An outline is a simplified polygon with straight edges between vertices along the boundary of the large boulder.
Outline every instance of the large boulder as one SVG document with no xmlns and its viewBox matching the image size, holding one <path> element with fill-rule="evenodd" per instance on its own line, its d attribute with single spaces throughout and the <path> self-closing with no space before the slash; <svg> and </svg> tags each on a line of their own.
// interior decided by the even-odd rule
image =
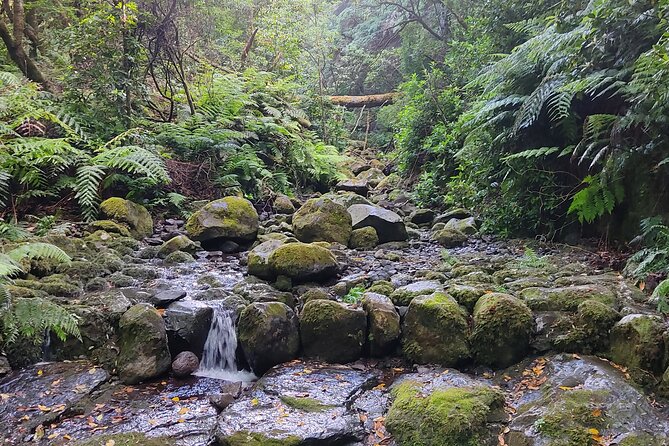
<svg viewBox="0 0 669 446">
<path fill-rule="evenodd" d="M 368 182 L 371 187 L 373 188 L 379 185 L 386 177 L 382 170 L 375 168 L 371 168 L 362 172 L 357 175 L 356 179 L 360 181 L 364 181 Z"/>
<path fill-rule="evenodd" d="M 352 231 L 349 244 L 350 248 L 355 249 L 359 249 L 364 250 L 371 249 L 377 246 L 379 242 L 379 239 L 375 229 L 372 227 L 363 227 L 365 228 L 356 229 Z"/>
<path fill-rule="evenodd" d="M 432 238 L 441 245 L 446 248 L 454 248 L 459 247 L 466 243 L 468 238 L 465 234 L 457 230 L 453 229 L 448 229 L 444 228 L 436 231 L 432 234 Z"/>
<path fill-rule="evenodd" d="M 369 186 L 368 182 L 364 180 L 354 179 L 346 179 L 348 180 L 343 180 L 337 183 L 334 190 L 348 192 L 352 192 L 362 196 L 367 196 L 369 190 Z"/>
<path fill-rule="evenodd" d="M 153 222 L 151 216 L 144 206 L 119 197 L 113 197 L 103 201 L 100 205 L 100 214 L 109 219 L 127 225 L 130 232 L 134 237 L 140 239 L 146 237 L 151 236 L 153 232 Z"/>
<path fill-rule="evenodd" d="M 394 241 L 405 241 L 408 237 L 405 225 L 401 217 L 395 213 L 391 211 L 378 206 L 361 204 L 349 206 L 348 211 L 352 220 L 353 229 L 358 229 L 370 226 L 376 230 L 380 243 L 384 243 Z"/>
<path fill-rule="evenodd" d="M 266 303 L 254 303 L 248 306 L 242 311 L 238 324 L 238 338 L 248 363 L 257 375 L 261 376 L 273 366 L 289 361 L 297 357 L 300 344 L 297 317 L 291 308 L 281 302 L 270 302 Z"/>
<path fill-rule="evenodd" d="M 497 368 L 507 367 L 521 360 L 528 352 L 533 323 L 532 311 L 521 301 L 512 296 L 500 293 L 489 293 L 479 299 L 474 308 L 474 327 L 471 338 L 471 347 L 474 358 L 478 363 Z"/>
<path fill-rule="evenodd" d="M 194 254 L 198 249 L 196 244 L 185 235 L 178 235 L 164 242 L 160 247 L 157 254 L 158 257 L 164 259 L 174 252 L 185 252 L 190 254 Z"/>
<path fill-rule="evenodd" d="M 190 351 L 201 357 L 206 340 L 211 326 L 213 315 L 213 308 L 205 303 L 197 301 L 190 301 L 180 301 L 170 304 L 165 311 L 166 328 L 171 352 L 174 356 L 183 351 Z"/>
<path fill-rule="evenodd" d="M 615 309 L 618 305 L 618 299 L 615 291 L 606 286 L 593 284 L 554 288 L 548 288 L 534 287 L 523 289 L 520 293 L 519 297 L 534 311 L 577 311 L 580 304 L 587 300 L 591 300 L 598 301 Z"/>
<path fill-rule="evenodd" d="M 254 247 L 248 254 L 247 261 L 248 273 L 265 280 L 271 280 L 276 276 L 269 264 L 269 257 L 274 251 L 286 242 L 283 240 L 268 240 Z"/>
<path fill-rule="evenodd" d="M 469 328 L 467 321 L 467 314 L 452 297 L 442 293 L 435 293 L 429 296 L 423 296 L 417 297 L 411 301 L 404 322 L 403 350 L 406 357 L 413 362 L 421 364 L 432 363 L 439 364 L 449 367 L 458 365 L 470 357 L 469 345 L 467 341 Z"/>
<path fill-rule="evenodd" d="M 162 316 L 150 304 L 137 304 L 126 311 L 121 318 L 119 324 L 120 337 L 119 344 L 118 370 L 120 379 L 127 384 L 133 384 L 160 376 L 170 369 L 171 359 L 165 326 Z"/>
<path fill-rule="evenodd" d="M 424 295 L 430 295 L 436 292 L 443 292 L 443 287 L 441 283 L 435 280 L 426 280 L 415 282 L 400 287 L 393 291 L 390 297 L 395 305 L 400 306 L 408 306 L 414 298 Z"/>
<path fill-rule="evenodd" d="M 326 198 L 314 198 L 309 200 L 294 214 L 292 222 L 293 231 L 295 235 L 300 241 L 309 243 L 319 241 L 336 242 L 345 245 L 348 243 L 352 229 L 351 217 L 344 207 Z"/>
<path fill-rule="evenodd" d="M 613 326 L 610 336 L 610 358 L 616 363 L 626 367 L 634 378 L 642 382 L 652 381 L 652 375 L 659 375 L 663 373 L 665 347 L 663 334 L 666 328 L 661 316 L 641 314 L 631 314 L 624 317 Z"/>
<path fill-rule="evenodd" d="M 274 276 L 286 276 L 296 282 L 319 281 L 325 281 L 335 276 L 338 271 L 338 264 L 336 259 L 329 249 L 323 247 L 316 244 L 296 243 L 289 243 L 281 246 L 274 250 L 270 255 L 268 259 L 269 268 Z"/>
<path fill-rule="evenodd" d="M 327 362 L 344 363 L 354 361 L 360 357 L 365 340 L 367 326 L 366 313 L 361 309 L 354 308 L 346 304 L 329 300 L 312 300 L 306 303 L 300 315 L 300 332 L 304 355 L 308 357 L 317 358 Z"/>
<path fill-rule="evenodd" d="M 295 211 L 295 207 L 292 201 L 288 196 L 284 195 L 280 195 L 275 198 L 273 205 L 274 209 L 277 214 L 292 215 Z"/>
<path fill-rule="evenodd" d="M 362 303 L 363 307 L 367 314 L 369 331 L 368 334 L 368 349 L 371 356 L 381 357 L 393 353 L 401 334 L 400 317 L 393 303 L 388 297 L 381 294 L 372 293 L 368 292 L 363 295 Z"/>
<path fill-rule="evenodd" d="M 478 229 L 474 217 L 467 217 L 469 218 L 460 219 L 454 218 L 448 221 L 445 226 L 445 229 L 449 229 L 457 231 L 462 233 L 466 235 L 473 235 L 477 233 Z"/>
<path fill-rule="evenodd" d="M 238 243 L 245 243 L 252 242 L 256 238 L 259 225 L 257 212 L 250 201 L 240 197 L 230 196 L 209 203 L 195 213 L 188 219 L 185 228 L 192 240 L 200 241 L 206 244 L 219 244 L 225 241 L 232 241 Z"/>
</svg>

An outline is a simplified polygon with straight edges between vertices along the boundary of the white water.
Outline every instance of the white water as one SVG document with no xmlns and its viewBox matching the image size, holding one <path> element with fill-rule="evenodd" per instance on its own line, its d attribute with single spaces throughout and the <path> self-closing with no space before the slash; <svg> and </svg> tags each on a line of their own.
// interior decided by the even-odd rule
<svg viewBox="0 0 669 446">
<path fill-rule="evenodd" d="M 239 370 L 236 359 L 237 341 L 235 323 L 232 312 L 217 305 L 213 307 L 213 315 L 212 322 L 205 345 L 200 366 L 195 375 L 230 381 L 241 382 L 253 381 L 258 378 L 251 372 L 246 370 Z"/>
</svg>

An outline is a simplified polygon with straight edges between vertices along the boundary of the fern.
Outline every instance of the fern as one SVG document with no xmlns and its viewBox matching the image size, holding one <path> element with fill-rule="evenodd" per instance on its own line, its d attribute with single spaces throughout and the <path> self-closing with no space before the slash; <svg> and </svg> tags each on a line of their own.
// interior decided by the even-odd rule
<svg viewBox="0 0 669 446">
<path fill-rule="evenodd" d="M 669 279 L 665 279 L 665 280 L 659 283 L 653 292 L 651 298 L 657 301 L 657 311 L 664 314 L 669 314 Z"/>
<path fill-rule="evenodd" d="M 575 194 L 568 211 L 569 214 L 576 213 L 580 222 L 592 223 L 598 218 L 606 214 L 610 214 L 617 203 L 621 202 L 624 196 L 624 190 L 621 185 L 617 183 L 610 186 L 602 183 L 599 176 L 588 176 L 583 181 L 584 188 Z"/>
</svg>

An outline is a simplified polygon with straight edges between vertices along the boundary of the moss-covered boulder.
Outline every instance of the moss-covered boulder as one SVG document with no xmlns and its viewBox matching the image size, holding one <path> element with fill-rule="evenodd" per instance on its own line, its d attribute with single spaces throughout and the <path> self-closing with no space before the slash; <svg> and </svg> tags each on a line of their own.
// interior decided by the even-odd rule
<svg viewBox="0 0 669 446">
<path fill-rule="evenodd" d="M 408 309 L 404 322 L 403 350 L 405 355 L 409 360 L 421 364 L 431 363 L 440 364 L 448 367 L 458 365 L 470 357 L 470 352 L 468 342 L 468 330 L 467 315 L 463 308 L 451 297 L 442 293 L 435 293 L 429 296 L 421 296 L 413 299 Z"/>
<path fill-rule="evenodd" d="M 373 227 L 376 231 L 380 243 L 407 240 L 408 236 L 404 222 L 399 215 L 387 209 L 373 205 L 357 204 L 349 207 L 348 212 L 352 219 L 353 229 L 358 229 L 366 227 Z"/>
<path fill-rule="evenodd" d="M 478 229 L 474 217 L 469 217 L 464 219 L 460 219 L 454 218 L 448 221 L 445 226 L 445 229 L 449 229 L 457 231 L 466 235 L 473 235 L 477 233 Z"/>
<path fill-rule="evenodd" d="M 288 196 L 284 195 L 280 195 L 275 198 L 273 205 L 274 211 L 278 214 L 287 215 L 291 215 L 296 211 L 295 206 L 292 201 Z"/>
<path fill-rule="evenodd" d="M 505 402 L 503 393 L 496 389 L 482 385 L 467 387 L 438 387 L 425 391 L 421 382 L 408 380 L 394 387 L 392 391 L 393 402 L 386 417 L 386 427 L 400 446 L 490 446 L 498 444 L 489 427 L 488 423 L 501 421 Z"/>
<path fill-rule="evenodd" d="M 112 220 L 97 220 L 89 223 L 88 228 L 91 232 L 94 232 L 100 230 L 104 231 L 110 234 L 116 234 L 127 237 L 131 237 L 130 231 L 126 225 L 117 222 Z"/>
<path fill-rule="evenodd" d="M 268 240 L 254 247 L 248 254 L 247 261 L 248 273 L 265 280 L 272 280 L 277 276 L 269 264 L 269 257 L 274 251 L 285 243 L 285 240 Z"/>
<path fill-rule="evenodd" d="M 363 307 L 367 314 L 368 322 L 368 336 L 367 343 L 369 354 L 372 356 L 381 357 L 392 353 L 397 345 L 401 332 L 400 321 L 400 317 L 393 303 L 388 297 L 381 294 L 372 293 L 368 292 L 363 295 L 362 302 Z"/>
<path fill-rule="evenodd" d="M 275 277 L 281 275 L 291 278 L 295 283 L 311 281 L 324 281 L 333 278 L 338 273 L 338 264 L 336 259 L 329 249 L 323 247 L 316 244 L 294 243 L 289 243 L 279 247 L 272 252 L 267 260 L 270 270 Z"/>
<path fill-rule="evenodd" d="M 616 293 L 608 287 L 600 285 L 581 285 L 556 288 L 528 288 L 521 291 L 519 296 L 533 311 L 570 311 L 574 312 L 578 310 L 578 306 L 585 300 L 595 300 L 614 308 L 618 305 Z"/>
<path fill-rule="evenodd" d="M 400 306 L 408 306 L 415 297 L 426 295 L 430 295 L 436 292 L 443 292 L 443 287 L 440 282 L 431 280 L 425 280 L 416 282 L 400 287 L 393 291 L 390 297 L 395 305 Z"/>
<path fill-rule="evenodd" d="M 293 216 L 292 225 L 294 234 L 300 241 L 309 243 L 319 241 L 336 242 L 345 245 L 348 243 L 352 230 L 351 217 L 344 207 L 326 198 L 314 198 L 307 201 Z"/>
<path fill-rule="evenodd" d="M 626 367 L 635 379 L 641 382 L 647 382 L 652 381 L 652 375 L 658 375 L 664 372 L 664 359 L 665 349 L 663 336 L 665 329 L 664 322 L 660 316 L 641 314 L 632 314 L 624 317 L 613 326 L 610 336 L 610 359 L 617 363 Z"/>
<path fill-rule="evenodd" d="M 379 242 L 379 238 L 376 231 L 373 227 L 363 227 L 365 228 L 356 229 L 352 231 L 349 243 L 349 246 L 354 249 L 367 250 L 372 249 L 377 246 Z"/>
<path fill-rule="evenodd" d="M 280 302 L 271 302 L 267 303 L 254 303 L 246 307 L 241 313 L 238 324 L 238 338 L 248 363 L 256 374 L 260 376 L 275 365 L 287 362 L 297 357 L 300 344 L 297 317 L 291 308 Z"/>
<path fill-rule="evenodd" d="M 489 293 L 480 298 L 475 306 L 473 314 L 474 322 L 474 327 L 470 341 L 472 353 L 476 362 L 496 368 L 501 368 L 509 366 L 521 360 L 528 352 L 533 323 L 532 311 L 521 301 L 512 296 L 500 293 Z"/>
<path fill-rule="evenodd" d="M 164 258 L 163 263 L 166 265 L 173 265 L 185 263 L 191 263 L 195 261 L 194 257 L 190 253 L 181 251 L 176 251 L 169 254 Z"/>
<path fill-rule="evenodd" d="M 184 235 L 178 235 L 163 243 L 160 247 L 157 253 L 157 257 L 165 259 L 171 253 L 179 251 L 186 252 L 190 254 L 194 254 L 198 248 L 196 244 L 190 239 Z"/>
<path fill-rule="evenodd" d="M 386 177 L 382 170 L 373 167 L 362 172 L 357 175 L 356 179 L 360 181 L 365 181 L 373 188 L 377 187 Z"/>
<path fill-rule="evenodd" d="M 448 229 L 444 228 L 436 231 L 432 234 L 432 238 L 438 243 L 442 246 L 446 248 L 455 248 L 461 246 L 465 244 L 468 238 L 465 234 L 457 230 L 453 229 Z"/>
<path fill-rule="evenodd" d="M 185 228 L 189 236 L 194 240 L 215 246 L 225 241 L 232 241 L 238 243 L 248 243 L 254 241 L 257 235 L 259 225 L 257 212 L 250 201 L 240 197 L 230 196 L 209 203 L 195 213 L 188 219 Z"/>
<path fill-rule="evenodd" d="M 92 436 L 91 438 L 75 442 L 73 446 L 159 446 L 173 446 L 177 444 L 173 438 L 167 437 L 147 437 L 144 433 L 131 432 L 129 433 L 122 433 Z"/>
<path fill-rule="evenodd" d="M 118 372 L 120 379 L 127 384 L 133 384 L 160 376 L 168 371 L 171 365 L 171 358 L 169 350 L 165 325 L 162 316 L 149 304 L 137 304 L 126 311 L 122 316 L 119 322 L 119 329 L 120 333 L 119 342 Z"/>
<path fill-rule="evenodd" d="M 391 282 L 382 280 L 380 280 L 373 283 L 372 286 L 367 289 L 368 292 L 376 293 L 381 294 L 386 296 L 390 296 L 393 292 L 395 288 Z"/>
<path fill-rule="evenodd" d="M 326 362 L 343 363 L 354 361 L 360 357 L 365 340 L 367 328 L 367 320 L 365 312 L 361 309 L 354 308 L 348 305 L 330 300 L 313 300 L 306 303 L 299 317 L 300 327 L 300 332 L 304 355 L 308 357 L 317 358 Z"/>
<path fill-rule="evenodd" d="M 491 291 L 489 287 L 483 285 L 453 284 L 446 289 L 448 294 L 455 298 L 458 303 L 466 308 L 468 311 L 473 312 L 474 308 L 480 297 Z"/>
<path fill-rule="evenodd" d="M 111 220 L 122 223 L 127 225 L 130 232 L 134 237 L 140 239 L 146 237 L 151 236 L 153 232 L 153 222 L 151 216 L 144 206 L 122 198 L 117 197 L 113 197 L 103 201 L 100 205 L 100 214 Z"/>
</svg>

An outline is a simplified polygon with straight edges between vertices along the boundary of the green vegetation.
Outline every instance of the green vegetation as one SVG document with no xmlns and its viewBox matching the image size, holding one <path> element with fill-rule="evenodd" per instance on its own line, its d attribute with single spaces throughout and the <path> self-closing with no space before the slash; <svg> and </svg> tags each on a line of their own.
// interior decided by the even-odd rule
<svg viewBox="0 0 669 446">
<path fill-rule="evenodd" d="M 366 292 L 365 286 L 356 286 L 351 288 L 346 295 L 342 297 L 342 301 L 349 304 L 356 304 L 360 302 L 364 293 Z"/>
</svg>

